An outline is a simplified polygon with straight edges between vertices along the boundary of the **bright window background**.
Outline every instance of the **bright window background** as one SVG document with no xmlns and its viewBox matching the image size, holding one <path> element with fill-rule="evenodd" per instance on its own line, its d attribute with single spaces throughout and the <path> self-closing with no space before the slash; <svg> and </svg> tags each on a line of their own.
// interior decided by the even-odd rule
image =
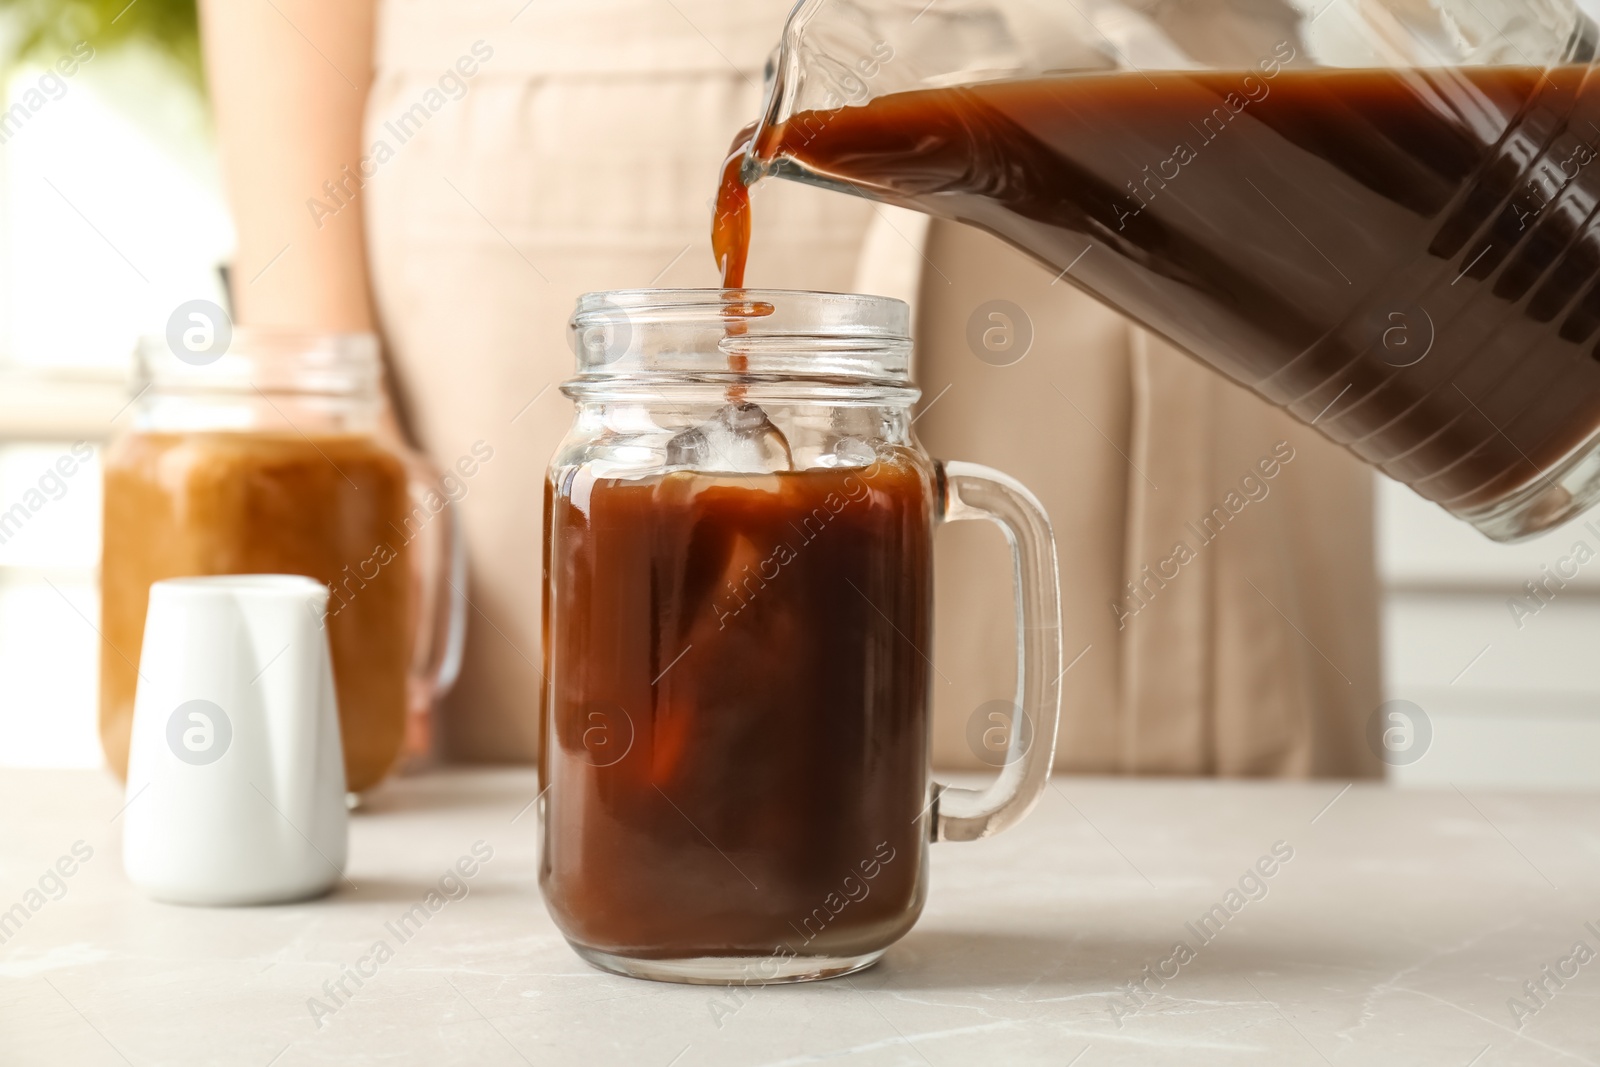
<svg viewBox="0 0 1600 1067">
<path fill-rule="evenodd" d="M 1600 509 L 1534 540 L 1513 546 L 1495 545 L 1402 486 L 1379 479 L 1381 569 L 1385 583 L 1385 668 L 1389 697 L 1409 701 L 1424 711 L 1434 736 L 1423 759 L 1391 769 L 1392 780 L 1409 785 L 1540 786 L 1589 789 L 1600 787 L 1600 531 Z M 1539 598 L 1529 599 L 1526 582 L 1542 583 L 1559 568 L 1575 578 L 1547 585 Z M 1580 567 L 1580 542 L 1596 557 Z"/>
<path fill-rule="evenodd" d="M 93 568 L 99 549 L 99 463 L 92 462 L 61 481 L 62 491 L 52 479 L 44 507 L 0 547 L 0 752 L 9 764 L 70 766 L 95 765 L 99 762 L 94 725 L 96 639 L 89 622 L 98 614 Z M 70 448 L 70 442 L 12 444 L 0 449 L 0 499 L 8 507 L 25 496 Z"/>
<path fill-rule="evenodd" d="M 204 109 L 191 90 L 147 54 L 101 52 L 67 81 L 67 91 L 34 114 L 0 149 L 0 513 L 41 498 L 27 495 L 79 439 L 99 449 L 125 414 L 133 342 L 140 333 L 161 331 L 172 308 L 193 297 L 222 298 L 215 270 L 233 243 L 207 136 Z M 99 766 L 96 717 L 100 477 L 98 454 L 56 490 L 52 481 L 41 505 L 0 547 L 0 766 Z M 41 70 L 19 69 L 8 84 L 11 99 L 37 83 Z"/>
</svg>

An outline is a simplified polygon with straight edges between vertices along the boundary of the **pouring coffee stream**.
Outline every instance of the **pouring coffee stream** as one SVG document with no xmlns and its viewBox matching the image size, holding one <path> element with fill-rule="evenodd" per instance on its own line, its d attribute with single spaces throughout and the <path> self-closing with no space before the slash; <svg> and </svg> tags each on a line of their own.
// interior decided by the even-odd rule
<svg viewBox="0 0 1600 1067">
<path fill-rule="evenodd" d="M 752 123 L 738 133 L 722 166 L 713 220 L 712 248 L 724 289 L 742 289 L 744 284 L 752 226 L 749 184 L 743 178 L 744 163 L 752 150 L 757 124 Z"/>
<path fill-rule="evenodd" d="M 1597 491 L 1593 460 L 1600 420 L 1600 167 L 1600 93 L 1586 66 L 1357 69 L 1298 67 L 1288 45 L 1252 70 L 1069 74 L 893 92 L 846 107 L 801 111 L 742 130 L 723 171 L 712 242 L 727 287 L 741 287 L 750 231 L 749 186 L 769 174 L 796 179 L 985 228 L 1127 316 L 1175 343 L 1499 540 L 1513 540 L 1551 526 L 1588 506 Z"/>
</svg>

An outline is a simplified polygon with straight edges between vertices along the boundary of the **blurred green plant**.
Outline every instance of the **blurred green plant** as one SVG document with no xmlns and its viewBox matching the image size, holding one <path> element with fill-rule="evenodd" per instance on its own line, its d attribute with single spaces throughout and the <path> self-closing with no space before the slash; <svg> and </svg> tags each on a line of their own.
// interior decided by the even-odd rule
<svg viewBox="0 0 1600 1067">
<path fill-rule="evenodd" d="M 6 29 L 0 63 L 11 65 L 29 58 L 50 64 L 79 41 L 87 41 L 99 51 L 130 44 L 145 44 L 171 61 L 199 90 L 203 84 L 196 0 L 0 0 L 0 22 Z"/>
</svg>

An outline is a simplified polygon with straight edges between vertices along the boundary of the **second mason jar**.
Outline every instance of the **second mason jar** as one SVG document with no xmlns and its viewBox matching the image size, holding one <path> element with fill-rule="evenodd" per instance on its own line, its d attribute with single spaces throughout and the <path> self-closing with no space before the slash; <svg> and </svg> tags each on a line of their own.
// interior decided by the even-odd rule
<svg viewBox="0 0 1600 1067">
<path fill-rule="evenodd" d="M 1021 818 L 1045 785 L 1053 752 L 1060 653 L 1055 559 L 1048 521 L 1031 494 L 1003 475 L 970 464 L 933 462 L 912 437 L 909 313 L 903 302 L 868 296 L 747 290 L 644 290 L 584 296 L 571 323 L 579 373 L 563 386 L 578 416 L 549 468 L 545 536 L 546 686 L 541 757 L 542 890 L 557 924 L 581 956 L 604 969 L 655 979 L 705 982 L 806 980 L 868 967 L 915 922 L 925 900 L 928 840 L 984 837 Z M 999 780 L 987 791 L 941 788 L 928 780 L 933 530 L 938 521 L 985 517 L 1004 526 L 1015 551 L 1022 658 L 1008 758 Z"/>
<path fill-rule="evenodd" d="M 428 461 L 378 431 L 382 368 L 375 336 L 278 330 L 227 329 L 222 310 L 211 306 L 191 332 L 146 338 L 139 345 L 137 392 L 105 460 L 100 737 L 109 767 L 125 775 L 150 585 L 164 579 L 211 575 L 275 573 L 310 576 L 330 589 L 327 616 L 348 788 L 356 793 L 374 785 L 396 766 L 407 746 L 423 751 L 431 705 L 454 678 L 464 622 L 464 563 L 451 509 L 455 471 L 442 482 Z M 274 666 L 265 662 L 242 666 L 254 675 Z"/>
</svg>

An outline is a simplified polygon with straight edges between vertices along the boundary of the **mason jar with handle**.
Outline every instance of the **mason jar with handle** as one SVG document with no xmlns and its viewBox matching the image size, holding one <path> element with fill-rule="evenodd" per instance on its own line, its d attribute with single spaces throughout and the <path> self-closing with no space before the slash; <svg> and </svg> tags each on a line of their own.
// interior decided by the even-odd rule
<svg viewBox="0 0 1600 1067">
<path fill-rule="evenodd" d="M 545 564 L 546 671 L 541 750 L 542 891 L 555 921 L 579 955 L 603 970 L 682 982 L 795 981 L 841 975 L 870 965 L 914 924 L 925 900 L 929 841 L 978 839 L 1016 823 L 1038 799 L 1048 780 L 1055 743 L 1061 653 L 1056 559 L 1049 522 L 1033 495 L 1006 475 L 973 464 L 930 460 L 912 435 L 909 310 L 902 302 L 878 297 L 783 291 L 641 290 L 583 296 L 572 321 L 578 371 L 562 388 L 577 403 L 576 419 L 549 467 Z M 998 780 L 983 790 L 939 786 L 930 780 L 930 686 L 942 684 L 932 660 L 932 538 L 939 523 L 979 519 L 999 524 L 1014 554 L 1019 671 L 1010 714 L 1002 715 Z"/>
<path fill-rule="evenodd" d="M 805 0 L 795 6 L 769 70 L 768 97 L 741 162 L 744 185 L 774 174 L 980 226 L 1036 257 L 1056 274 L 1176 344 L 1499 541 L 1526 537 L 1578 515 L 1600 496 L 1600 81 L 1590 76 L 1600 32 L 1574 0 Z"/>
<path fill-rule="evenodd" d="M 171 335 L 145 338 L 139 344 L 137 389 L 105 461 L 99 733 L 107 764 L 124 777 L 150 586 L 166 579 L 239 574 L 285 574 L 310 576 L 330 590 L 325 623 L 332 654 L 348 788 L 357 794 L 382 780 L 410 752 L 426 752 L 432 708 L 456 677 L 465 622 L 465 561 L 452 504 L 463 471 L 442 476 L 426 458 L 379 432 L 381 369 L 377 339 L 373 335 L 231 328 L 221 308 L 199 301 L 188 319 L 176 315 Z"/>
</svg>

